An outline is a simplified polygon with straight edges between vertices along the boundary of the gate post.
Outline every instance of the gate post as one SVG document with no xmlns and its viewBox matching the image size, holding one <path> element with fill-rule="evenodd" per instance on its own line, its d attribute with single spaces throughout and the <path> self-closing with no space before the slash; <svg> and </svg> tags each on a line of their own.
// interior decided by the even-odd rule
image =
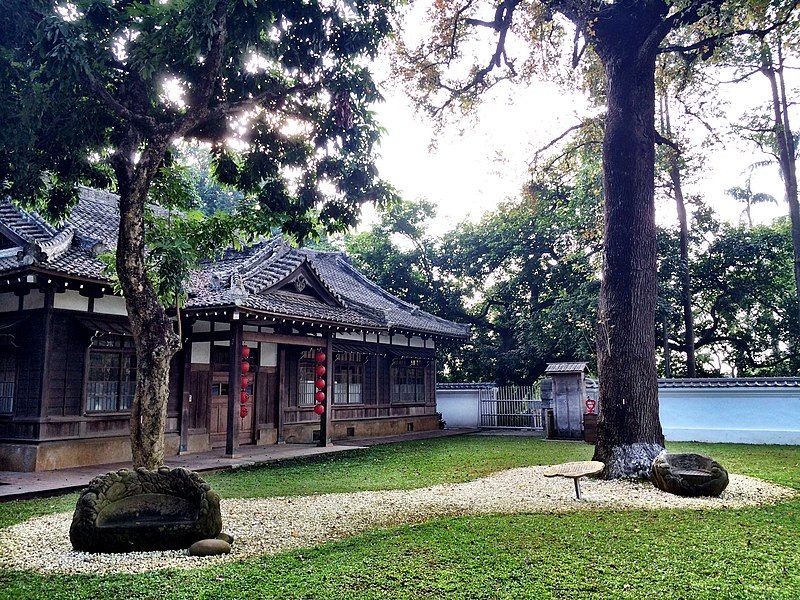
<svg viewBox="0 0 800 600">
<path fill-rule="evenodd" d="M 549 417 L 552 412 L 553 390 L 552 379 L 546 377 L 541 380 L 540 387 L 541 411 L 542 425 L 544 429 L 546 438 L 551 439 L 555 437 L 555 431 L 553 431 L 553 423 Z"/>
</svg>

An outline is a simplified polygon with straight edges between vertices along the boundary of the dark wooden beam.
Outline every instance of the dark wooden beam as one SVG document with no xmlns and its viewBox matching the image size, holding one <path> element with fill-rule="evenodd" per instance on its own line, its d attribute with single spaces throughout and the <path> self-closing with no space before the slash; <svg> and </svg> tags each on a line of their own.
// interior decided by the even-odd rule
<svg viewBox="0 0 800 600">
<path fill-rule="evenodd" d="M 248 331 L 244 331 L 242 340 L 246 341 L 283 344 L 310 347 L 324 348 L 326 344 L 326 338 L 317 336 L 311 336 L 284 334 L 267 333 Z"/>
<path fill-rule="evenodd" d="M 191 381 L 191 359 L 192 343 L 184 340 L 182 352 L 182 368 L 180 372 L 180 396 L 181 400 L 180 415 L 180 439 L 179 454 L 188 452 L 188 439 L 189 417 L 190 404 L 192 401 L 190 381 Z M 184 321 L 184 327 L 191 327 L 186 319 Z"/>
<path fill-rule="evenodd" d="M 243 327 L 241 321 L 232 320 L 230 324 L 230 332 L 228 398 L 228 404 L 226 438 L 226 457 L 233 458 L 238 447 L 240 423 L 239 410 L 239 400 L 241 392 L 241 379 L 242 375 L 241 368 L 242 361 L 241 352 Z"/>
<path fill-rule="evenodd" d="M 54 298 L 54 294 L 52 290 L 48 290 L 44 292 L 44 310 L 42 316 L 42 327 L 43 347 L 40 378 L 39 413 L 41 417 L 46 417 L 50 393 L 50 380 L 52 333 L 52 321 Z"/>
<path fill-rule="evenodd" d="M 277 429 L 277 443 L 284 443 L 284 402 L 288 403 L 288 394 L 287 383 L 288 379 L 286 370 L 287 368 L 286 349 L 278 347 L 279 359 L 278 363 L 279 371 L 279 381 L 278 392 L 276 400 L 276 407 L 277 413 L 276 417 Z"/>
<path fill-rule="evenodd" d="M 329 335 L 325 341 L 325 347 L 326 359 L 325 363 L 326 371 L 325 375 L 326 385 L 325 394 L 326 398 L 324 403 L 325 411 L 320 417 L 320 434 L 319 447 L 326 447 L 332 445 L 331 435 L 332 433 L 332 421 L 334 390 L 334 368 L 333 345 L 333 336 Z"/>
</svg>

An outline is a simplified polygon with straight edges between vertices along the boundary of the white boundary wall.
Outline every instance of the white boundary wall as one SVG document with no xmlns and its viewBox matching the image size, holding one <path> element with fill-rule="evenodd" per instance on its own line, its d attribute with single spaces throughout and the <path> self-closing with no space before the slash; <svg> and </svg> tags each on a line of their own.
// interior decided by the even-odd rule
<svg viewBox="0 0 800 600">
<path fill-rule="evenodd" d="M 731 387 L 709 388 L 685 387 L 663 387 L 659 388 L 660 416 L 666 440 L 673 441 L 726 442 L 757 444 L 785 444 L 800 445 L 800 387 Z"/>
<path fill-rule="evenodd" d="M 795 386 L 761 380 L 756 382 L 740 380 L 716 380 L 710 385 L 689 384 L 682 386 L 675 380 L 660 383 L 659 394 L 661 422 L 667 441 L 686 441 L 757 444 L 779 444 L 800 445 L 800 379 Z M 480 384 L 440 384 L 436 390 L 437 407 L 448 428 L 478 427 L 480 422 Z M 586 395 L 597 394 L 590 384 Z"/>
<path fill-rule="evenodd" d="M 439 384 L 436 390 L 436 402 L 437 412 L 441 413 L 447 429 L 464 428 L 478 428 L 480 421 L 480 384 Z"/>
</svg>

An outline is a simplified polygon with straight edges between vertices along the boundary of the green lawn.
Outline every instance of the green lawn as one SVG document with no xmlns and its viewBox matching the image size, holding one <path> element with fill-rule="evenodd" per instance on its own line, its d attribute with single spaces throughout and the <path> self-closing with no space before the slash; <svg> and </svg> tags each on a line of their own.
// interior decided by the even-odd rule
<svg viewBox="0 0 800 600">
<path fill-rule="evenodd" d="M 194 571 L 172 570 L 134 576 L 44 576 L 0 572 L 0 598 L 422 598 L 431 596 L 469 598 L 651 598 L 800 598 L 800 500 L 774 506 L 730 511 L 668 511 L 598 512 L 455 518 L 373 532 L 324 546 Z M 225 498 L 415 487 L 468 480 L 503 468 L 589 458 L 592 449 L 582 444 L 521 438 L 467 436 L 392 445 L 207 477 Z M 800 447 L 676 444 L 670 449 L 699 451 L 714 456 L 733 471 L 757 476 L 800 489 Z M 0 524 L 4 526 L 36 514 L 71 509 L 75 495 L 62 498 L 0 504 Z"/>
</svg>

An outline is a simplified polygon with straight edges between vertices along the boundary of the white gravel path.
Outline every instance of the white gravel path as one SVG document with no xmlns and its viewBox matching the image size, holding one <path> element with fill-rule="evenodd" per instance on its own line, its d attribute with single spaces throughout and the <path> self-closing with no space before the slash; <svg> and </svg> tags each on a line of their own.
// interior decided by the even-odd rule
<svg viewBox="0 0 800 600">
<path fill-rule="evenodd" d="M 507 470 L 467 483 L 437 485 L 421 489 L 331 494 L 311 496 L 222 500 L 224 530 L 235 537 L 232 554 L 216 557 L 189 557 L 186 551 L 167 551 L 121 554 L 91 554 L 72 551 L 68 536 L 71 512 L 35 518 L 0 531 L 0 569 L 29 570 L 59 573 L 96 573 L 117 572 L 134 573 L 166 568 L 196 568 L 212 564 L 317 545 L 326 541 L 345 538 L 374 528 L 420 522 L 444 516 L 614 509 L 709 509 L 736 508 L 783 501 L 797 495 L 796 491 L 753 478 L 731 474 L 729 488 L 718 498 L 683 498 L 661 492 L 648 482 L 584 480 L 582 484 L 583 501 L 576 501 L 571 479 L 546 479 L 542 474 L 546 467 L 528 467 Z"/>
</svg>

